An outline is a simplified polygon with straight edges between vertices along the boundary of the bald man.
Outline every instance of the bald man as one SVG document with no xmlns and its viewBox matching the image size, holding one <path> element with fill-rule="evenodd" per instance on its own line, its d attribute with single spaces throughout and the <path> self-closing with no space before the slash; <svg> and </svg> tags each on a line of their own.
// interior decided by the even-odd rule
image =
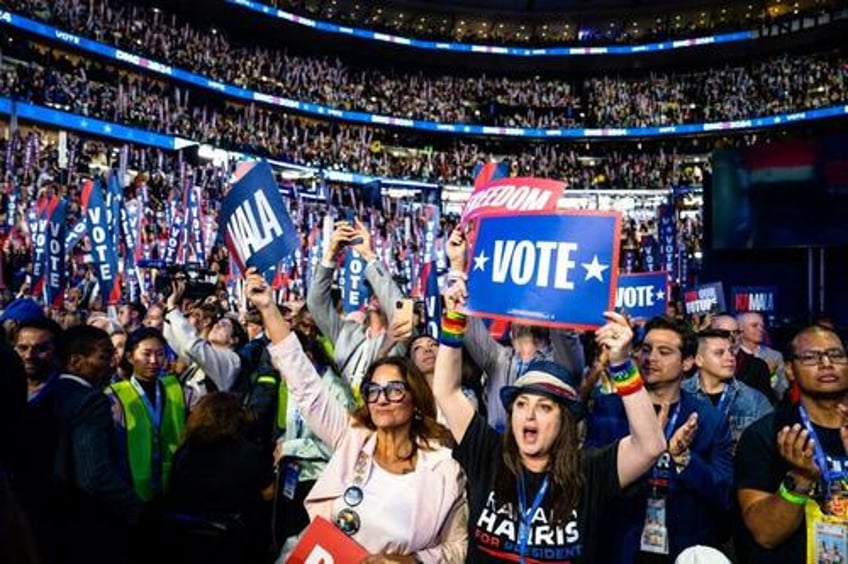
<svg viewBox="0 0 848 564">
<path fill-rule="evenodd" d="M 733 347 L 736 358 L 736 370 L 735 377 L 740 381 L 763 393 L 773 406 L 778 398 L 771 386 L 770 371 L 767 363 L 741 348 L 741 331 L 735 317 L 723 314 L 712 319 L 710 328 L 728 331 L 732 335 Z"/>
<path fill-rule="evenodd" d="M 740 338 L 740 348 L 745 351 L 765 361 L 769 369 L 771 385 L 778 399 L 782 398 L 789 386 L 785 373 L 785 365 L 783 356 L 780 352 L 765 345 L 766 326 L 762 315 L 755 312 L 748 312 L 737 315 L 737 320 L 741 331 Z"/>
</svg>

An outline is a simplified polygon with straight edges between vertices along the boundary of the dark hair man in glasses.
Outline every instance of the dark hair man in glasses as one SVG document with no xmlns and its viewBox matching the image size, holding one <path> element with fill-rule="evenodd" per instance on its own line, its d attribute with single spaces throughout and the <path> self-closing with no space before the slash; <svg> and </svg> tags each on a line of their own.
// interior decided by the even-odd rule
<svg viewBox="0 0 848 564">
<path fill-rule="evenodd" d="M 846 488 L 848 431 L 848 364 L 844 344 L 834 331 L 813 325 L 799 332 L 792 341 L 786 373 L 790 381 L 796 382 L 800 392 L 799 404 L 781 403 L 774 412 L 751 425 L 743 434 L 737 449 L 736 468 L 738 498 L 748 537 L 741 547 L 745 561 L 760 563 L 807 562 L 808 546 L 815 553 L 812 562 L 846 562 L 845 534 L 848 529 L 848 492 Z M 835 550 L 841 559 L 832 559 Z"/>
</svg>

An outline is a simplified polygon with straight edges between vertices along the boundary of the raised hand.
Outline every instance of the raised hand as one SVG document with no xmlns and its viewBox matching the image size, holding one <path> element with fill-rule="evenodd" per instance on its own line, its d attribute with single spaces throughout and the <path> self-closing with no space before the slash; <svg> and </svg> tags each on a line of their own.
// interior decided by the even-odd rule
<svg viewBox="0 0 848 564">
<path fill-rule="evenodd" d="M 698 417 L 697 413 L 691 413 L 685 423 L 676 430 L 668 442 L 668 451 L 672 459 L 676 459 L 687 452 L 694 438 L 698 428 Z"/>
<path fill-rule="evenodd" d="M 449 288 L 443 294 L 447 311 L 458 311 L 466 302 L 468 294 L 466 284 L 462 279 L 455 281 L 453 285 Z"/>
<path fill-rule="evenodd" d="M 339 222 L 336 226 L 331 235 L 324 257 L 326 261 L 330 262 L 334 261 L 341 251 L 355 239 L 359 236 L 358 230 L 348 222 Z"/>
<path fill-rule="evenodd" d="M 464 271 L 466 265 L 467 249 L 467 240 L 461 227 L 458 226 L 453 229 L 447 242 L 446 253 L 451 269 L 454 270 Z"/>
<path fill-rule="evenodd" d="M 245 286 L 244 288 L 246 297 L 253 305 L 257 310 L 262 311 L 275 306 L 272 288 L 270 286 L 254 267 L 248 269 L 245 278 Z"/>
<path fill-rule="evenodd" d="M 633 332 L 628 320 L 624 315 L 612 311 L 608 311 L 603 314 L 608 322 L 595 332 L 595 340 L 598 345 L 608 350 L 608 354 L 609 362 L 613 365 L 618 365 L 630 358 L 631 352 L 631 344 L 633 337 Z"/>
<path fill-rule="evenodd" d="M 372 240 L 370 232 L 367 226 L 365 225 L 357 218 L 355 221 L 354 229 L 355 233 L 353 240 L 358 239 L 361 241 L 353 246 L 354 250 L 367 260 L 370 260 L 374 255 L 372 244 Z"/>
</svg>

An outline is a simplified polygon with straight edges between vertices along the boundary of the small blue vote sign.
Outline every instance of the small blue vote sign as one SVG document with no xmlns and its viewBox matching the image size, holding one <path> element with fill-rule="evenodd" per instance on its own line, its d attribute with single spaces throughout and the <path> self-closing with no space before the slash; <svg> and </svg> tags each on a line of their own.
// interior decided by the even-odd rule
<svg viewBox="0 0 848 564">
<path fill-rule="evenodd" d="M 521 321 L 549 327 L 592 329 L 604 324 L 602 312 L 613 309 L 617 279 L 621 215 L 617 212 L 574 211 L 570 210 L 556 213 L 531 214 L 516 216 L 487 216 L 482 218 L 468 271 L 469 298 L 464 309 L 471 315 L 511 321 Z"/>
<path fill-rule="evenodd" d="M 620 308 L 632 319 L 646 320 L 656 316 L 663 316 L 666 312 L 668 289 L 668 273 L 665 271 L 627 274 L 619 274 L 616 294 L 616 308 Z"/>
</svg>

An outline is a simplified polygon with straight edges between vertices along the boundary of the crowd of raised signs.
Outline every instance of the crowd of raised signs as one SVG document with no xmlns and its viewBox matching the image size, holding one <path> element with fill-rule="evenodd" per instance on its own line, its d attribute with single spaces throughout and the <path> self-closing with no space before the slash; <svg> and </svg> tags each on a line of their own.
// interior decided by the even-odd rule
<svg viewBox="0 0 848 564">
<path fill-rule="evenodd" d="M 648 240 L 659 238 L 674 210 L 664 205 L 656 221 L 626 222 L 622 241 L 615 241 L 614 215 L 484 216 L 475 241 L 497 248 L 486 258 L 432 202 L 394 200 L 364 187 L 275 185 L 267 164 L 193 167 L 181 157 L 144 149 L 109 147 L 70 136 L 60 149 L 33 131 L 4 151 L 3 277 L 16 297 L 3 305 L 0 386 L 0 560 L 12 562 L 285 562 L 303 562 L 318 556 L 365 563 L 558 562 L 730 562 L 837 562 L 846 555 L 843 477 L 845 397 L 848 385 L 845 347 L 827 319 L 798 333 L 784 353 L 770 347 L 763 316 L 749 312 L 689 319 L 673 301 L 658 300 L 666 315 L 633 323 L 611 310 L 600 327 L 544 328 L 519 315 L 508 330 L 461 311 L 500 289 L 501 303 L 529 281 L 563 297 L 541 307 L 569 306 L 597 320 L 607 303 L 566 298 L 574 287 L 612 286 L 610 262 L 620 244 L 634 271 L 644 267 Z M 277 237 L 295 240 L 291 261 L 269 281 L 254 271 L 236 270 L 220 243 L 226 228 L 243 258 L 275 251 Z M 215 280 L 205 291 L 176 278 L 158 289 L 141 262 L 170 256 L 178 263 L 205 261 Z M 691 219 L 674 226 L 681 243 L 698 242 L 701 226 Z M 577 220 L 587 223 L 562 242 L 547 227 Z M 511 289 L 483 285 L 499 269 Z M 649 302 L 665 297 L 665 273 L 660 288 L 647 290 Z M 426 268 L 445 274 L 443 288 L 431 281 Z M 83 221 L 85 229 L 71 245 L 66 237 Z M 538 297 L 508 306 L 523 313 Z M 477 212 L 498 200 L 486 197 L 478 201 Z M 270 184 L 250 175 L 265 168 Z"/>
<path fill-rule="evenodd" d="M 204 29 L 159 9 L 107 1 L 63 0 L 51 3 L 10 0 L 3 2 L 14 11 L 41 19 L 64 30 L 101 41 L 166 64 L 186 69 L 220 82 L 270 94 L 344 110 L 357 110 L 376 114 L 441 122 L 544 128 L 656 126 L 733 120 L 805 110 L 844 102 L 848 72 L 845 55 L 838 51 L 809 55 L 779 55 L 755 62 L 681 72 L 655 72 L 635 75 L 550 78 L 535 76 L 516 77 L 413 72 L 383 64 L 369 67 L 332 58 L 301 55 L 229 37 L 225 30 Z"/>
</svg>

